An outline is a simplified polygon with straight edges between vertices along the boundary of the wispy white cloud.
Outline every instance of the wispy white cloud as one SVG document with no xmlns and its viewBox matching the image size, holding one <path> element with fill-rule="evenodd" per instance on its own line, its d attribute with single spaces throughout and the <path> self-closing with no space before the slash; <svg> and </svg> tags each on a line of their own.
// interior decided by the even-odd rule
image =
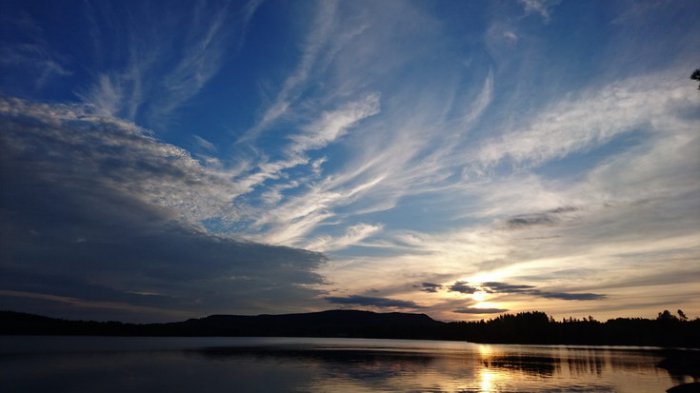
<svg viewBox="0 0 700 393">
<path fill-rule="evenodd" d="M 195 95 L 219 70 L 223 61 L 223 56 L 229 40 L 239 40 L 240 37 L 232 36 L 231 32 L 227 30 L 227 23 L 233 23 L 237 28 L 236 34 L 242 36 L 260 1 L 251 1 L 245 7 L 243 17 L 239 20 L 231 19 L 230 3 L 226 3 L 219 9 L 210 9 L 205 2 L 200 2 L 195 5 L 191 22 L 192 29 L 187 33 L 180 60 L 168 74 L 164 75 L 161 83 L 166 93 L 162 95 L 162 100 L 155 105 L 153 116 L 157 118 L 167 115 Z"/>
<path fill-rule="evenodd" d="M 301 196 L 282 202 L 283 197 L 281 191 L 298 187 L 301 182 L 321 176 L 321 166 L 327 158 L 312 160 L 306 156 L 306 152 L 322 148 L 335 141 L 364 119 L 376 115 L 380 110 L 379 95 L 369 94 L 363 98 L 344 104 L 337 109 L 321 113 L 318 118 L 302 128 L 301 132 L 290 136 L 290 143 L 285 149 L 286 158 L 278 161 L 259 163 L 256 171 L 238 180 L 246 189 L 251 191 L 263 185 L 266 181 L 277 180 L 284 177 L 284 172 L 303 165 L 310 173 L 308 179 L 296 179 L 290 182 L 271 186 L 263 193 L 262 198 L 266 205 L 263 210 L 255 210 L 253 228 L 262 229 L 263 225 L 269 228 L 261 234 L 249 235 L 253 238 L 273 243 L 296 244 L 300 241 L 318 225 L 334 215 L 329 209 L 335 204 L 362 191 L 363 185 L 352 191 L 341 193 L 333 190 L 324 179 L 318 186 L 311 186 L 307 192 Z"/>
<path fill-rule="evenodd" d="M 545 23 L 549 22 L 551 18 L 552 8 L 558 4 L 560 0 L 517 0 L 521 3 L 525 10 L 526 14 L 535 13 L 540 15 Z"/>
<path fill-rule="evenodd" d="M 286 149 L 296 158 L 302 152 L 322 147 L 342 135 L 361 120 L 367 119 L 367 123 L 349 137 L 348 143 L 356 151 L 356 156 L 343 170 L 330 173 L 318 180 L 299 195 L 285 200 L 278 198 L 279 204 L 257 212 L 254 227 L 263 230 L 251 238 L 267 241 L 300 246 L 313 243 L 313 232 L 322 225 L 333 222 L 343 214 L 357 216 L 390 209 L 403 197 L 432 192 L 449 187 L 443 182 L 455 168 L 455 151 L 460 142 L 459 138 L 473 127 L 491 102 L 493 90 L 493 74 L 488 74 L 483 82 L 483 86 L 467 99 L 454 103 L 454 120 L 445 118 L 445 111 L 436 112 L 426 111 L 392 114 L 387 116 L 379 114 L 379 96 L 371 94 L 362 99 L 342 105 L 339 109 L 323 112 L 318 118 L 302 128 L 302 133 L 291 135 L 292 145 Z M 280 165 L 290 161 L 283 161 L 268 170 L 254 174 L 259 180 L 279 177 L 281 171 L 289 169 L 291 165 Z M 308 161 L 296 160 L 293 165 L 306 165 Z M 429 104 L 437 107 L 443 103 L 437 100 Z M 441 96 L 442 90 L 430 93 Z M 432 113 L 444 113 L 436 118 Z"/>
<path fill-rule="evenodd" d="M 100 30 L 114 27 L 113 23 L 119 23 L 125 37 L 126 48 L 117 48 L 128 53 L 127 63 L 123 67 L 112 70 L 102 70 L 94 84 L 79 95 L 84 102 L 94 106 L 99 113 L 126 118 L 133 121 L 139 116 L 152 124 L 163 125 L 174 111 L 197 94 L 220 70 L 228 50 L 239 48 L 251 19 L 262 0 L 252 0 L 242 6 L 241 10 L 234 10 L 230 2 L 225 2 L 216 7 L 202 1 L 193 4 L 191 15 L 182 34 L 182 45 L 170 46 L 166 43 L 173 40 L 167 37 L 181 32 L 172 29 L 181 29 L 182 24 L 174 26 L 170 22 L 173 17 L 158 19 L 157 28 L 145 29 L 144 22 L 134 15 L 130 19 L 115 21 L 114 10 L 105 5 L 88 7 L 87 16 L 93 27 L 92 35 L 96 50 L 102 51 L 100 43 L 106 36 Z M 165 64 L 163 59 L 177 58 L 174 62 Z M 107 55 L 101 52 L 98 57 Z M 153 18 L 147 24 L 152 24 Z"/>
<path fill-rule="evenodd" d="M 116 85 L 112 82 L 112 78 L 108 75 L 102 74 L 88 92 L 79 95 L 83 101 L 90 104 L 97 114 L 104 116 L 115 116 L 120 112 L 123 98 L 120 86 Z"/>
<path fill-rule="evenodd" d="M 301 57 L 296 67 L 283 83 L 281 88 L 273 100 L 264 111 L 259 121 L 240 138 L 239 142 L 244 142 L 254 139 L 264 130 L 287 113 L 290 106 L 298 93 L 299 87 L 306 82 L 319 55 L 330 39 L 334 24 L 337 5 L 336 0 L 320 2 L 313 24 L 302 48 Z"/>
<path fill-rule="evenodd" d="M 215 145 L 211 142 L 198 135 L 194 135 L 194 139 L 198 146 L 203 149 L 210 152 L 215 152 L 217 149 Z"/>
<path fill-rule="evenodd" d="M 525 126 L 517 125 L 515 130 L 502 133 L 499 137 L 487 140 L 473 149 L 470 156 L 475 157 L 479 165 L 492 166 L 503 160 L 507 160 L 517 166 L 533 166 L 605 143 L 617 135 L 624 133 L 654 130 L 661 132 L 664 130 L 654 127 L 663 119 L 675 115 L 676 107 L 692 105 L 692 97 L 687 94 L 687 85 L 672 73 L 664 75 L 656 75 L 649 77 L 637 77 L 622 81 L 585 93 L 582 97 L 562 101 L 541 112 Z"/>
<path fill-rule="evenodd" d="M 484 111 L 491 102 L 493 98 L 493 90 L 494 78 L 493 71 L 491 70 L 485 80 L 482 89 L 479 94 L 469 105 L 465 113 L 462 118 L 462 125 L 463 129 L 467 130 L 474 126 L 475 122 L 479 119 Z"/>
<path fill-rule="evenodd" d="M 290 136 L 293 142 L 289 149 L 291 154 L 300 154 L 310 150 L 322 148 L 341 137 L 347 132 L 347 130 L 363 119 L 375 115 L 380 112 L 380 100 L 378 94 L 371 94 L 358 101 L 351 102 L 335 110 L 322 113 L 319 119 L 305 127 L 302 133 Z"/>
<path fill-rule="evenodd" d="M 34 77 L 34 89 L 41 89 L 53 79 L 70 76 L 74 73 L 68 68 L 68 62 L 66 58 L 52 50 L 46 38 L 44 29 L 28 14 L 24 13 L 12 19 L 9 15 L 0 16 L 0 22 L 7 26 L 13 26 L 23 34 L 16 34 L 0 39 L 0 68 L 20 68 L 25 71 L 32 72 Z"/>
<path fill-rule="evenodd" d="M 363 240 L 382 230 L 382 226 L 362 223 L 348 227 L 345 233 L 341 236 L 335 237 L 325 235 L 314 238 L 311 242 L 304 246 L 304 248 L 316 251 L 325 252 L 339 250 L 358 243 Z"/>
</svg>

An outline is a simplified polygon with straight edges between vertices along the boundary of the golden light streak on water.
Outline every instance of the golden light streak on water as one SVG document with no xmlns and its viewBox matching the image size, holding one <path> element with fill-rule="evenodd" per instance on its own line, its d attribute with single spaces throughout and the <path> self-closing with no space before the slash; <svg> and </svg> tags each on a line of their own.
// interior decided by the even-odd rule
<svg viewBox="0 0 700 393">
<path fill-rule="evenodd" d="M 487 369 L 482 368 L 479 373 L 480 383 L 479 385 L 481 393 L 490 393 L 495 392 L 494 386 L 497 375 L 493 372 Z"/>
</svg>

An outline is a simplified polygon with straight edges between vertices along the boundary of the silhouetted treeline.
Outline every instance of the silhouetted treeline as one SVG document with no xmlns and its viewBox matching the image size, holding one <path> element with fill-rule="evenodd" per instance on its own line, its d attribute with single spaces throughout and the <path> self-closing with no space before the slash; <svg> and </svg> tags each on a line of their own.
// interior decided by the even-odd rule
<svg viewBox="0 0 700 393">
<path fill-rule="evenodd" d="M 487 321 L 469 322 L 457 322 L 448 324 L 450 339 L 480 342 L 539 344 L 641 345 L 647 346 L 700 347 L 700 319 L 689 321 L 683 313 L 683 318 L 676 317 L 664 310 L 657 319 L 629 318 L 617 318 L 602 322 L 596 320 L 591 317 L 583 319 L 572 318 L 556 321 L 541 312 L 525 312 L 517 314 L 505 314 Z"/>
<path fill-rule="evenodd" d="M 13 312 L 0 312 L 0 334 L 29 335 L 103 335 L 126 336 L 268 336 L 385 338 L 420 339 L 443 339 L 490 343 L 622 345 L 668 346 L 673 347 L 700 347 L 700 319 L 690 320 L 679 310 L 678 317 L 665 310 L 655 319 L 629 318 L 616 318 L 603 323 L 592 318 L 578 319 L 572 318 L 556 321 L 542 312 L 526 312 L 515 314 L 505 314 L 489 320 L 466 322 L 438 322 L 423 314 L 395 313 L 379 313 L 351 310 L 332 310 L 322 312 L 299 314 L 249 316 L 217 315 L 180 322 L 157 324 L 134 324 L 115 322 L 71 321 Z"/>
</svg>

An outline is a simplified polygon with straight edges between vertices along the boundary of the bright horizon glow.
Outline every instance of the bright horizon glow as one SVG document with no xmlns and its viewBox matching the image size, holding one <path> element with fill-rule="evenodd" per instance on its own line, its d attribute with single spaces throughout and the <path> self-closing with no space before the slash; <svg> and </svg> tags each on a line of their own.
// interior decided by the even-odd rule
<svg viewBox="0 0 700 393">
<path fill-rule="evenodd" d="M 475 292 L 472 296 L 472 297 L 476 302 L 483 303 L 487 298 L 488 297 L 486 293 L 484 292 Z M 480 303 L 479 306 L 479 307 L 483 307 Z"/>
</svg>

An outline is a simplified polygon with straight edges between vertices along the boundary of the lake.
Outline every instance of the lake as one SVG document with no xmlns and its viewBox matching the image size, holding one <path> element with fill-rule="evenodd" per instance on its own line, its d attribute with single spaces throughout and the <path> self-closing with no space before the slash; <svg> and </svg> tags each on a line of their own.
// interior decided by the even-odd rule
<svg viewBox="0 0 700 393">
<path fill-rule="evenodd" d="M 234 392 L 628 392 L 663 392 L 674 385 L 693 381 L 687 376 L 673 376 L 655 365 L 666 355 L 663 350 L 651 348 L 512 345 L 491 345 L 446 341 L 310 338 L 194 338 L 1 336 L 0 341 L 0 387 L 3 392 L 193 392 L 225 391 Z"/>
</svg>

